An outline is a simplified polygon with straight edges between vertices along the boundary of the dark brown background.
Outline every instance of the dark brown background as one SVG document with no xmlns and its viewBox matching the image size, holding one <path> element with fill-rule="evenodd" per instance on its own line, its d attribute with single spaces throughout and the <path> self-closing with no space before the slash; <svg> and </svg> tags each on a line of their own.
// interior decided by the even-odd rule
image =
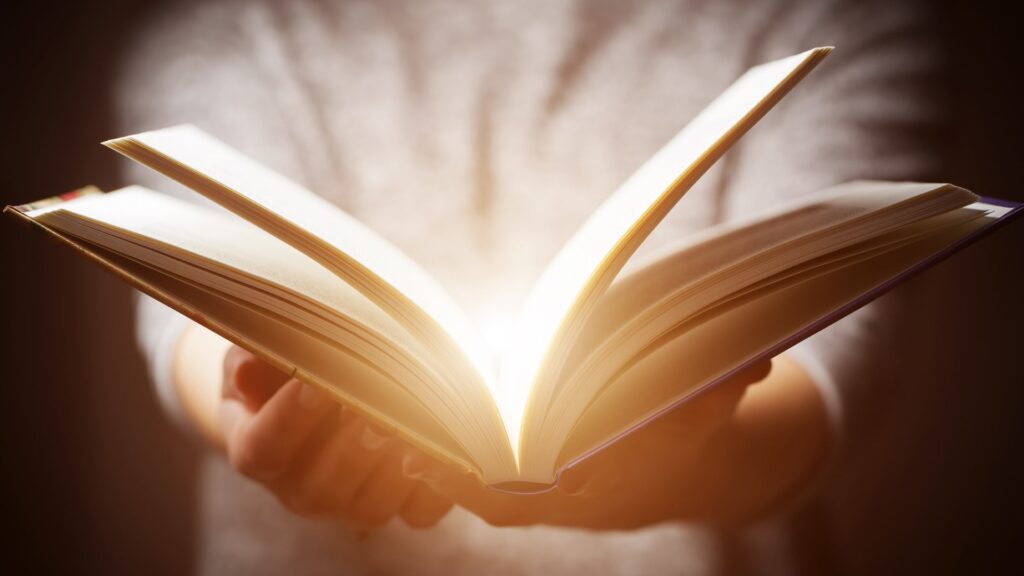
<svg viewBox="0 0 1024 576">
<path fill-rule="evenodd" d="M 0 564 L 29 567 L 34 572 L 187 573 L 195 551 L 193 478 L 198 449 L 169 426 L 153 399 L 134 346 L 127 288 L 68 251 L 10 221 L 0 219 L 0 244 L 3 250 L 3 382 L 0 386 L 0 506 L 7 529 Z M 1023 541 L 1020 527 L 1022 477 L 1015 464 L 1021 453 L 1024 378 L 1010 364 L 1020 364 L 1024 285 L 1016 273 L 1024 259 L 1024 223 L 1018 223 L 913 283 L 908 289 L 929 300 L 936 314 L 949 305 L 969 308 L 968 319 L 949 326 L 935 354 L 946 355 L 967 351 L 954 376 L 960 387 L 913 400 L 924 420 L 933 423 L 903 447 L 900 462 L 888 462 L 868 489 L 869 503 L 853 523 L 865 536 L 863 549 L 839 566 L 828 546 L 838 535 L 812 534 L 804 551 L 806 566 L 849 572 L 971 571 L 1011 563 Z M 108 188 L 118 185 L 116 157 L 97 143 L 113 135 L 110 84 L 127 32 L 152 6 L 144 2 L 93 0 L 2 8 L 2 94 L 3 136 L 0 204 L 25 202 L 92 183 Z M 946 1 L 935 4 L 948 29 L 948 89 L 956 101 L 957 129 L 946 135 L 952 153 L 947 179 L 986 194 L 1024 201 L 1024 187 L 1019 182 L 1021 143 L 1020 93 L 1013 85 L 1020 72 L 1016 13 Z M 972 279 L 957 294 L 932 288 L 956 274 Z M 933 481 L 914 485 L 900 482 L 902 470 L 926 470 Z M 991 353 L 989 362 L 978 363 L 968 354 Z M 931 318 L 919 318 L 923 330 L 930 328 Z M 993 274 L 995 262 L 1008 270 Z"/>
</svg>

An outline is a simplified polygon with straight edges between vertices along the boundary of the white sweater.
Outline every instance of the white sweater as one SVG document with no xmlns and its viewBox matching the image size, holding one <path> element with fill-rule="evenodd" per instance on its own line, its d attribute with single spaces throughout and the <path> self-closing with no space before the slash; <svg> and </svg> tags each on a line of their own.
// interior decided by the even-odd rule
<svg viewBox="0 0 1024 576">
<path fill-rule="evenodd" d="M 929 94 L 936 71 L 932 32 L 910 4 L 793 1 L 661 0 L 643 3 L 568 0 L 483 2 L 402 0 L 331 2 L 207 2 L 160 12 L 132 40 L 117 88 L 123 134 L 189 121 L 337 203 L 412 255 L 475 315 L 512 314 L 546 262 L 607 194 L 750 65 L 829 43 L 838 50 L 690 191 L 641 250 L 650 250 L 672 238 L 852 178 L 924 179 L 936 173 L 934 144 L 927 140 L 942 115 Z M 717 538 L 696 526 L 666 525 L 625 533 L 596 533 L 544 527 L 498 530 L 457 509 L 434 531 L 412 531 L 397 522 L 361 541 L 337 525 L 294 518 L 268 493 L 234 473 L 212 454 L 201 471 L 200 567 L 203 573 L 606 573 L 710 573 L 717 569 Z M 906 305 L 897 292 L 831 327 L 793 350 L 815 377 L 847 442 L 856 442 L 866 414 L 879 399 L 872 375 L 886 371 L 886 346 L 900 338 L 900 312 Z M 169 354 L 184 319 L 149 298 L 139 298 L 139 338 L 168 411 L 178 409 L 169 384 Z M 126 180 L 200 201 L 198 196 L 137 167 L 126 165 Z M 782 540 L 762 551 L 786 562 Z M 762 527 L 761 540 L 785 538 L 780 531 Z"/>
</svg>

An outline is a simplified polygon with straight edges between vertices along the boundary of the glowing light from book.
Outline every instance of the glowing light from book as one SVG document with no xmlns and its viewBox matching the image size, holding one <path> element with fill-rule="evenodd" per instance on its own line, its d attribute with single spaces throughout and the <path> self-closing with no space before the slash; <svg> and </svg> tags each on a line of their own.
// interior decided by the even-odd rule
<svg viewBox="0 0 1024 576">
<path fill-rule="evenodd" d="M 573 338 L 588 305 L 604 290 L 639 244 L 722 152 L 738 137 L 737 130 L 747 128 L 782 96 L 781 88 L 794 86 L 801 72 L 806 72 L 832 49 L 818 48 L 791 57 L 751 68 L 631 176 L 596 210 L 566 244 L 544 272 L 528 298 L 514 330 L 507 360 L 501 365 L 501 376 L 506 388 L 515 391 L 518 413 L 525 411 L 534 393 L 530 388 L 544 388 L 547 394 L 560 368 L 560 359 L 553 352 L 553 343 Z M 517 446 L 520 432 L 516 429 L 513 446 Z"/>
<path fill-rule="evenodd" d="M 495 364 L 505 350 L 508 344 L 512 325 L 510 315 L 501 313 L 493 313 L 486 316 L 479 322 L 481 335 L 485 346 L 489 353 L 492 365 Z"/>
</svg>

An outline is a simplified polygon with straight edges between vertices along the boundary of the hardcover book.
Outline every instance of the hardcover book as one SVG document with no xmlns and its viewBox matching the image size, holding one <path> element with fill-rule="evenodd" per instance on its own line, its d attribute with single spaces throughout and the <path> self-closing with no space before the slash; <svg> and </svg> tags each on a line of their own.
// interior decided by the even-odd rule
<svg viewBox="0 0 1024 576">
<path fill-rule="evenodd" d="M 618 274 L 642 242 L 715 161 L 830 53 L 827 46 L 755 67 L 744 74 L 608 197 L 548 265 L 526 302 L 501 358 L 491 357 L 456 302 L 410 258 L 344 211 L 192 126 L 173 127 L 106 141 L 108 147 L 180 182 L 228 210 L 214 210 L 136 186 L 104 193 L 94 187 L 6 210 L 83 253 L 143 291 L 302 380 L 325 389 L 350 406 L 437 458 L 473 472 L 487 485 L 520 491 L 553 485 L 559 473 L 619 437 L 753 363 L 775 355 L 1020 213 L 1021 208 L 944 183 L 857 181 L 824 190 L 745 221 L 727 223 L 677 240 L 675 245 L 624 274 Z"/>
</svg>

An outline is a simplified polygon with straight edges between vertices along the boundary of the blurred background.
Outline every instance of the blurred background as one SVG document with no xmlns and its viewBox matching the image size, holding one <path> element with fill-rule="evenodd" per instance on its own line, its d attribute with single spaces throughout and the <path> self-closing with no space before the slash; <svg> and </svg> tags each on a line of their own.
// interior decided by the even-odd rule
<svg viewBox="0 0 1024 576">
<path fill-rule="evenodd" d="M 7 371 L 0 389 L 0 506 L 7 529 L 2 564 L 27 567 L 34 573 L 177 574 L 189 572 L 194 552 L 194 471 L 197 447 L 167 422 L 149 388 L 133 340 L 128 287 L 63 248 L 5 218 L 1 223 L 3 327 L 2 364 Z M 805 513 L 798 570 L 809 573 L 962 572 L 1013 566 L 1023 540 L 1019 522 L 1023 482 L 1016 465 L 1024 429 L 1024 378 L 1019 367 L 1024 326 L 1024 281 L 1019 277 L 1024 249 L 1024 223 L 1017 222 L 906 287 L 929 302 L 936 316 L 917 319 L 923 329 L 931 329 L 937 355 L 963 358 L 948 381 L 926 397 L 895 397 L 921 432 L 898 448 L 899 460 L 876 463 L 875 478 L 838 480 L 861 483 L 858 496 L 829 513 L 842 519 L 839 529 L 813 509 Z M 22 203 L 92 183 L 108 189 L 118 186 L 117 157 L 98 142 L 114 135 L 110 87 L 126 36 L 157 2 L 79 0 L 65 3 L 39 2 L 2 8 L 3 141 L 0 204 Z M 947 30 L 948 91 L 956 103 L 956 128 L 946 138 L 951 149 L 948 179 L 983 194 L 1024 201 L 1019 172 L 1022 146 L 1016 13 L 975 3 L 933 2 Z M 900 482 L 902 472 L 926 470 L 932 481 L 920 486 Z M 943 290 L 941 279 L 965 275 L 973 281 L 955 291 Z M 960 321 L 939 321 L 945 308 L 969 309 Z M 857 548 L 843 548 L 854 531 Z"/>
</svg>

